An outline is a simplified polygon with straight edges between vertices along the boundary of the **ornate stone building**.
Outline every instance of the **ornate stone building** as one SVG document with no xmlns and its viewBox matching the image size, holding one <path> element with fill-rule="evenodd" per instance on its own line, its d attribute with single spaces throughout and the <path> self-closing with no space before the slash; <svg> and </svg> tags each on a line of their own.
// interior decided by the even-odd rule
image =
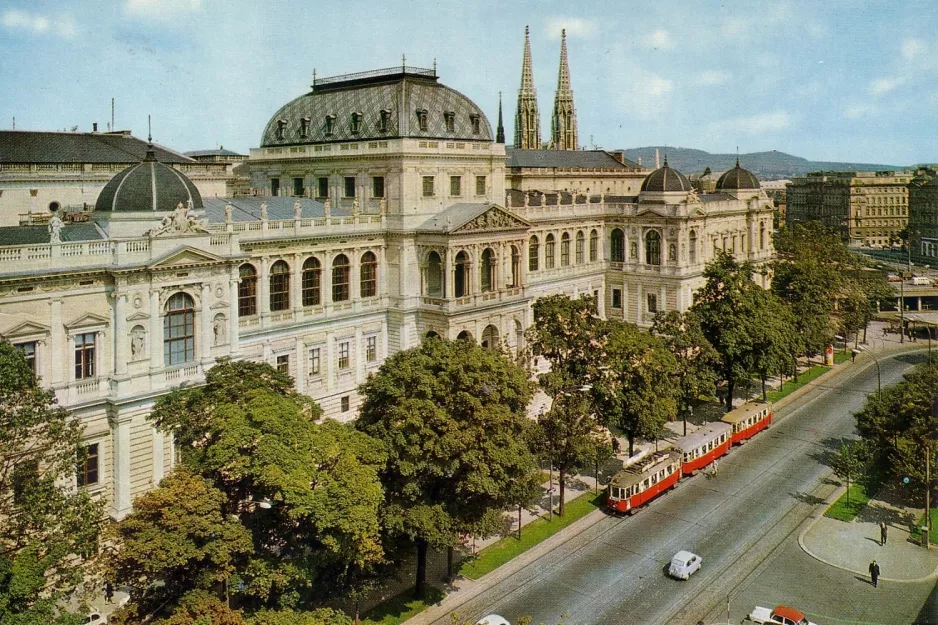
<svg viewBox="0 0 938 625">
<path fill-rule="evenodd" d="M 601 313 L 648 327 L 656 311 L 686 309 L 716 248 L 761 264 L 771 258 L 772 207 L 753 176 L 739 167 L 720 178 L 717 193 L 698 196 L 683 175 L 664 164 L 631 192 L 506 190 L 506 154 L 478 105 L 439 82 L 434 70 L 400 67 L 314 81 L 313 89 L 283 106 L 270 120 L 248 162 L 257 197 L 207 198 L 180 170 L 161 162 L 155 150 L 114 176 L 99 193 L 89 223 L 66 223 L 53 213 L 46 225 L 0 226 L 0 336 L 18 345 L 61 403 L 85 422 L 89 455 L 78 482 L 106 501 L 113 519 L 128 514 L 134 496 L 158 483 L 176 457 L 172 439 L 154 430 L 147 417 L 155 401 L 175 386 L 198 384 L 220 356 L 264 361 L 294 376 L 297 390 L 315 397 L 330 418 L 353 419 L 360 401 L 355 389 L 390 354 L 416 345 L 428 335 L 474 340 L 488 347 L 522 348 L 535 298 L 554 293 L 597 295 Z"/>
</svg>

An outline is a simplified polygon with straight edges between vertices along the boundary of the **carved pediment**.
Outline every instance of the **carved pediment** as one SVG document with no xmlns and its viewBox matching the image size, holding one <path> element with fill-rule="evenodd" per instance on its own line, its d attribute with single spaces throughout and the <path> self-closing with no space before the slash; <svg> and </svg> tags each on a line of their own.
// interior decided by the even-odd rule
<svg viewBox="0 0 938 625">
<path fill-rule="evenodd" d="M 493 205 L 482 213 L 460 225 L 456 226 L 451 232 L 455 234 L 472 233 L 487 231 L 518 230 L 526 230 L 531 227 L 531 223 L 495 205 Z"/>
<path fill-rule="evenodd" d="M 92 313 L 87 313 L 78 317 L 65 325 L 66 328 L 70 330 L 88 327 L 97 327 L 109 324 L 109 318 Z"/>
<path fill-rule="evenodd" d="M 49 326 L 29 321 L 26 321 L 0 334 L 4 339 L 13 339 L 23 337 L 49 334 L 50 330 Z"/>
<path fill-rule="evenodd" d="M 229 308 L 229 303 L 225 301 L 218 301 L 211 305 L 210 308 L 212 310 L 225 309 Z"/>
<path fill-rule="evenodd" d="M 141 312 L 137 312 L 127 317 L 127 322 L 141 321 L 149 319 L 149 315 L 145 313 Z"/>
<path fill-rule="evenodd" d="M 184 247 L 173 251 L 149 266 L 150 269 L 169 269 L 181 266 L 187 266 L 209 264 L 220 262 L 225 262 L 222 258 L 213 254 L 191 247 Z"/>
</svg>

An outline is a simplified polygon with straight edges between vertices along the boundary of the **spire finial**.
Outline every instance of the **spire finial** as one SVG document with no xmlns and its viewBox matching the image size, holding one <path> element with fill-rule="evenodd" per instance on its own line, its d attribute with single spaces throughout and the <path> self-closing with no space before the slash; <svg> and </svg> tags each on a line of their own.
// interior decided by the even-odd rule
<svg viewBox="0 0 938 625">
<path fill-rule="evenodd" d="M 155 152 L 153 148 L 152 140 L 151 117 L 148 113 L 148 142 L 144 162 L 152 162 L 156 161 Z"/>
<path fill-rule="evenodd" d="M 536 90 L 534 85 L 529 34 L 529 27 L 526 25 L 522 69 L 521 85 L 519 89 L 515 122 L 515 133 L 514 148 L 519 149 L 537 149 L 541 148 L 540 123 Z"/>
<path fill-rule="evenodd" d="M 435 76 L 437 73 L 437 60 L 438 59 L 434 58 L 433 63 L 433 72 Z"/>
<path fill-rule="evenodd" d="M 402 72 L 405 72 L 406 70 L 406 54 L 402 53 Z"/>
<path fill-rule="evenodd" d="M 566 32 L 564 27 L 561 34 L 562 36 L 557 88 L 555 99 L 551 126 L 552 130 L 551 144 L 554 149 L 563 150 L 578 150 L 576 116 L 570 80 L 566 41 Z"/>
<path fill-rule="evenodd" d="M 739 149 L 737 145 L 736 147 L 736 168 L 740 168 L 739 155 Z"/>
<path fill-rule="evenodd" d="M 664 155 L 663 167 L 668 167 L 668 159 L 666 151 Z"/>
<path fill-rule="evenodd" d="M 505 144 L 505 136 L 503 123 L 502 102 L 502 94 L 499 90 L 498 115 L 498 120 L 496 136 L 496 143 Z"/>
</svg>

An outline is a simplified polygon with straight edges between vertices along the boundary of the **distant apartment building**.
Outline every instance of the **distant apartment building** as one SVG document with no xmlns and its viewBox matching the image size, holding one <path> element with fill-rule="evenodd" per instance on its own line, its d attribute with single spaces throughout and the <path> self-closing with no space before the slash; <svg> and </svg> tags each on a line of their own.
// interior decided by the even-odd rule
<svg viewBox="0 0 938 625">
<path fill-rule="evenodd" d="M 874 247 L 888 247 L 900 241 L 900 234 L 907 225 L 909 214 L 909 184 L 915 176 L 911 172 L 818 172 L 795 178 L 787 185 L 786 200 L 786 217 L 789 222 L 816 220 L 841 233 L 842 237 L 851 245 Z"/>
<path fill-rule="evenodd" d="M 934 169 L 919 170 L 918 175 L 909 185 L 909 229 L 912 241 L 911 249 L 913 262 L 938 266 L 938 178 Z"/>
</svg>

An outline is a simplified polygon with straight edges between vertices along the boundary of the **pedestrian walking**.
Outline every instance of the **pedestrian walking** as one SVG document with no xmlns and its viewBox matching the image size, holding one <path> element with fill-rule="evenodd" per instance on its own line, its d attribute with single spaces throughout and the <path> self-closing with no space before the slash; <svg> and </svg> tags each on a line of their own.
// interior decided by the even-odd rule
<svg viewBox="0 0 938 625">
<path fill-rule="evenodd" d="M 880 575 L 880 567 L 874 559 L 869 566 L 869 571 L 873 585 L 876 587 L 878 586 L 878 579 Z"/>
<path fill-rule="evenodd" d="M 881 539 L 881 546 L 886 544 L 887 540 L 887 526 L 885 521 L 881 521 L 880 525 Z"/>
<path fill-rule="evenodd" d="M 852 349 L 854 350 L 851 350 L 852 362 L 855 362 L 857 354 L 857 350 L 856 349 Z"/>
<path fill-rule="evenodd" d="M 108 580 L 105 584 L 105 601 L 109 604 L 113 602 L 114 590 L 112 583 Z"/>
</svg>

